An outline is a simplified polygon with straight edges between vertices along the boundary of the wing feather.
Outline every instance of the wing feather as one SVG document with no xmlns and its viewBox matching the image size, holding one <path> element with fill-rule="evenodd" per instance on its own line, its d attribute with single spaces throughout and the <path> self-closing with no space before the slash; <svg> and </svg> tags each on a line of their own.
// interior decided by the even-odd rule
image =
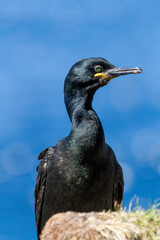
<svg viewBox="0 0 160 240">
<path fill-rule="evenodd" d="M 48 167 L 51 157 L 54 153 L 54 147 L 52 147 L 44 150 L 44 151 L 39 154 L 38 158 L 39 160 L 42 159 L 38 167 L 37 168 L 37 176 L 36 181 L 34 194 L 35 198 L 35 215 L 37 231 L 37 235 L 39 235 L 41 230 L 40 231 L 41 214 L 43 202 L 45 190 L 46 181 L 47 177 Z"/>
<path fill-rule="evenodd" d="M 117 161 L 117 165 L 115 171 L 115 175 L 113 187 L 113 210 L 116 210 L 121 208 L 123 197 L 124 184 L 123 173 L 121 166 L 120 166 Z"/>
</svg>

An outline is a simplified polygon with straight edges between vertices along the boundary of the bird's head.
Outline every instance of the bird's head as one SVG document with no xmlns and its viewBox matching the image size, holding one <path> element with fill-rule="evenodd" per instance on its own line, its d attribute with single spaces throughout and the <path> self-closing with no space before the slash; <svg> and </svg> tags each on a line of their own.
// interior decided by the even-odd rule
<svg viewBox="0 0 160 240">
<path fill-rule="evenodd" d="M 90 101 L 92 101 L 93 96 L 96 90 L 101 87 L 106 85 L 112 79 L 122 75 L 131 74 L 135 74 L 142 73 L 142 72 L 141 68 L 137 67 L 131 68 L 120 68 L 116 67 L 103 58 L 88 58 L 90 59 L 85 59 L 78 62 L 73 65 L 68 74 L 65 80 L 64 90 L 66 106 L 70 105 L 71 108 L 71 103 L 72 99 L 76 99 L 76 100 L 81 97 L 82 98 L 86 96 L 89 96 Z"/>
<path fill-rule="evenodd" d="M 65 89 L 68 84 L 73 86 L 71 87 L 76 88 L 85 88 L 86 90 L 95 89 L 95 90 L 100 87 L 105 85 L 112 79 L 122 75 L 142 73 L 142 71 L 139 67 L 129 68 L 119 68 L 110 63 L 106 60 L 102 58 L 88 58 L 90 59 L 85 59 L 78 62 L 73 65 L 68 74 L 65 81 Z"/>
</svg>

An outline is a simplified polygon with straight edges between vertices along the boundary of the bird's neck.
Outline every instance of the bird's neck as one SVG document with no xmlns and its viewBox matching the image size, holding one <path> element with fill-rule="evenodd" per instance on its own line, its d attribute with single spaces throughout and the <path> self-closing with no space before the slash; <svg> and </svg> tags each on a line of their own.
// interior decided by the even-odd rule
<svg viewBox="0 0 160 240">
<path fill-rule="evenodd" d="M 70 91 L 66 91 L 65 94 L 65 103 L 68 114 L 70 119 L 72 123 L 73 124 L 74 124 L 76 116 L 75 113 L 80 112 L 84 112 L 88 110 L 92 110 L 92 106 L 93 94 L 89 94 L 83 89 L 78 89 L 80 90 L 74 89 L 68 90 Z"/>
<path fill-rule="evenodd" d="M 72 122 L 72 127 L 70 135 L 70 138 L 71 144 L 74 150 L 83 158 L 87 159 L 87 155 L 90 159 L 94 157 L 94 159 L 98 158 L 103 151 L 104 150 L 105 142 L 104 134 L 102 126 L 100 121 L 95 111 L 93 110 L 91 105 L 92 103 L 93 96 L 87 96 L 89 95 L 83 93 L 82 97 L 79 93 L 79 97 L 73 98 L 69 105 L 72 107 L 69 110 L 70 118 Z"/>
</svg>

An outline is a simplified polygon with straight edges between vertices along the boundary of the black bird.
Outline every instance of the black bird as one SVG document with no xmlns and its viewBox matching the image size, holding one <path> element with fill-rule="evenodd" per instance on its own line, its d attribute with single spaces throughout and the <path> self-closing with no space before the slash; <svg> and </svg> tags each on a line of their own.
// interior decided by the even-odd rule
<svg viewBox="0 0 160 240">
<path fill-rule="evenodd" d="M 93 211 L 112 210 L 121 205 L 123 196 L 123 189 L 124 183 L 122 170 L 116 159 L 115 154 L 108 144 L 105 143 L 105 137 L 101 122 L 92 107 L 92 99 L 97 89 L 106 85 L 112 79 L 121 75 L 141 73 L 141 69 L 137 67 L 133 68 L 118 68 L 102 58 L 88 58 L 80 61 L 73 65 L 68 74 L 65 80 L 64 89 L 64 98 L 68 114 L 72 123 L 72 127 L 69 135 L 58 142 L 56 146 L 45 149 L 37 158 L 42 159 L 36 171 L 38 171 L 35 188 L 35 211 L 37 230 L 38 236 L 49 217 L 58 212 L 73 211 L 86 212 Z"/>
</svg>

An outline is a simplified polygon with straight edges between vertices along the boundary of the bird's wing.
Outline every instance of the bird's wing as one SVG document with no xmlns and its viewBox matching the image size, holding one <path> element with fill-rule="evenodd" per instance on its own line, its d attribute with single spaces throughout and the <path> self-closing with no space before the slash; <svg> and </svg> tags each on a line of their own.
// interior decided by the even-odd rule
<svg viewBox="0 0 160 240">
<path fill-rule="evenodd" d="M 112 209 L 115 210 L 120 209 L 122 204 L 123 196 L 124 185 L 123 172 L 121 167 L 117 161 L 116 162 L 115 175 L 114 179 L 113 190 L 113 204 Z"/>
<path fill-rule="evenodd" d="M 43 202 L 44 195 L 46 182 L 48 169 L 49 162 L 54 153 L 54 147 L 53 147 L 45 149 L 43 152 L 42 152 L 39 154 L 38 159 L 41 160 L 41 161 L 38 167 L 37 168 L 37 176 L 36 181 L 34 194 L 35 198 L 35 215 L 37 231 L 38 235 L 40 232 L 40 225 L 41 213 Z"/>
</svg>

